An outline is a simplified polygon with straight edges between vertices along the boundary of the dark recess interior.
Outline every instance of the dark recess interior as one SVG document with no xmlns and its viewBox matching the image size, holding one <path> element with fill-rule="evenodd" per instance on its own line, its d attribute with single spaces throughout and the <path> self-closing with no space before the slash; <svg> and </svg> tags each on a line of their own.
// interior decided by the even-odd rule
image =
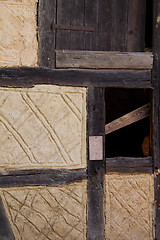
<svg viewBox="0 0 160 240">
<path fill-rule="evenodd" d="M 117 157 L 144 157 L 142 149 L 142 145 L 143 141 L 146 136 L 150 137 L 150 118 L 148 117 L 125 127 L 118 130 L 107 135 L 105 140 L 106 142 L 106 158 Z M 129 89 L 111 88 L 107 88 L 105 96 L 106 108 L 106 124 L 132 111 L 144 105 L 145 104 L 150 102 L 150 89 Z"/>
<path fill-rule="evenodd" d="M 152 44 L 153 28 L 153 1 L 151 0 L 146 0 L 146 17 L 145 32 L 145 50 L 148 51 L 152 51 Z"/>
</svg>

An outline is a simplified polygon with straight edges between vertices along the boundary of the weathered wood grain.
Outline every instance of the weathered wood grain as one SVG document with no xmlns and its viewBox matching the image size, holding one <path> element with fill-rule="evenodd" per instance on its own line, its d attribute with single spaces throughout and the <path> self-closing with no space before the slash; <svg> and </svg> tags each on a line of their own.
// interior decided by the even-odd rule
<svg viewBox="0 0 160 240">
<path fill-rule="evenodd" d="M 57 24 L 61 24 L 70 25 L 71 15 L 71 6 L 72 0 L 58 0 L 57 3 Z M 70 39 L 71 31 L 69 30 L 56 30 L 56 49 L 70 49 Z"/>
<path fill-rule="evenodd" d="M 84 0 L 72 0 L 71 5 L 71 21 L 70 19 L 71 25 L 74 25 L 85 26 L 84 18 L 85 18 L 84 14 L 84 10 L 85 2 Z M 84 36 L 84 32 L 82 31 L 71 31 L 71 35 L 70 44 L 72 50 L 76 49 L 83 50 L 85 46 Z"/>
<path fill-rule="evenodd" d="M 152 69 L 153 62 L 153 58 L 152 53 L 145 53 L 119 52 L 115 52 L 83 51 L 82 51 L 60 50 L 56 50 L 56 68 L 68 68 L 99 69 L 148 69 Z"/>
<path fill-rule="evenodd" d="M 146 11 L 146 0 L 140 0 L 142 1 L 136 0 L 129 0 L 128 3 L 128 22 L 127 41 L 127 51 L 130 51 L 143 52 L 145 47 L 145 29 Z"/>
<path fill-rule="evenodd" d="M 51 68 L 55 68 L 55 31 L 52 30 L 52 24 L 55 23 L 56 23 L 56 0 L 40 0 L 38 6 L 38 65 L 41 67 Z"/>
<path fill-rule="evenodd" d="M 54 186 L 71 183 L 74 182 L 78 182 L 83 180 L 87 178 L 86 171 L 86 169 L 71 170 L 59 169 L 30 169 L 26 170 L 13 170 L 8 172 L 4 174 L 0 172 L 0 187 L 5 187 L 26 186 Z"/>
<path fill-rule="evenodd" d="M 153 86 L 152 105 L 152 110 L 153 108 L 152 115 L 152 142 L 153 146 L 154 168 L 154 174 L 155 178 L 154 180 L 155 202 L 155 217 L 154 221 L 155 233 L 155 238 L 156 240 L 160 240 L 160 186 L 160 134 L 160 110 L 159 106 L 160 98 L 160 70 L 159 72 L 160 66 L 160 14 L 160 1 L 156 0 L 154 0 L 153 3 L 153 14 L 154 12 L 153 27 L 154 31 L 153 32 L 153 49 L 154 59 L 152 81 Z"/>
<path fill-rule="evenodd" d="M 106 0 L 108 1 L 103 0 L 99 0 L 98 2 L 97 0 L 97 9 L 96 7 L 97 13 L 97 21 L 96 44 L 96 49 L 92 49 L 90 50 L 105 51 L 109 51 L 113 50 L 112 47 L 112 41 L 115 36 L 114 37 L 113 30 L 113 12 L 114 10 L 112 6 L 113 2 L 113 0 Z"/>
<path fill-rule="evenodd" d="M 99 4 L 97 0 L 85 0 L 85 13 L 84 11 L 85 19 L 85 26 L 91 26 L 95 28 L 95 31 L 93 32 L 86 32 L 84 33 L 85 47 L 84 49 L 87 50 L 96 50 L 96 45 L 97 33 L 98 29 L 97 26 L 96 28 L 98 19 L 97 16 L 97 12 L 98 6 Z"/>
<path fill-rule="evenodd" d="M 112 14 L 112 31 L 111 40 L 110 38 L 112 49 L 108 49 L 110 50 L 115 51 L 127 51 L 127 36 L 128 18 L 128 1 L 130 0 L 125 0 L 121 1 L 117 0 L 112 1 L 112 10 L 111 8 Z"/>
<path fill-rule="evenodd" d="M 0 86 L 5 87 L 32 87 L 37 84 L 52 84 L 64 86 L 68 86 L 91 87 L 89 86 L 98 87 L 123 87 L 128 88 L 132 87 L 151 88 L 151 71 L 149 70 L 102 70 L 77 70 L 79 69 L 71 70 L 51 70 L 36 68 L 0 68 Z"/>
<path fill-rule="evenodd" d="M 119 118 L 105 125 L 105 134 L 108 134 L 122 128 L 131 124 L 138 121 L 143 119 L 149 116 L 150 114 L 151 107 L 150 103 L 149 103 L 131 112 L 126 114 Z"/>
<path fill-rule="evenodd" d="M 152 173 L 153 169 L 152 171 L 153 164 L 152 161 L 152 157 L 139 158 L 123 157 L 115 157 L 113 158 L 106 158 L 106 173 L 116 172 L 119 173 Z"/>
<path fill-rule="evenodd" d="M 145 12 L 145 4 L 146 0 L 139 1 L 129 0 L 124 0 L 121 2 L 117 0 L 112 1 L 112 0 L 103 1 L 97 0 L 87 0 L 83 1 L 77 0 L 57 0 L 40 0 L 38 7 L 38 30 L 39 52 L 39 67 L 55 68 L 55 49 L 61 49 L 105 51 L 143 51 L 144 47 Z M 95 32 L 91 33 L 87 32 L 77 32 L 69 30 L 55 29 L 53 24 L 75 25 L 90 26 L 95 28 Z"/>
<path fill-rule="evenodd" d="M 105 176 L 105 161 L 104 156 L 105 158 L 104 147 L 104 137 L 105 115 L 104 92 L 104 88 L 89 88 L 88 91 L 87 109 L 88 113 L 87 126 L 88 124 L 88 146 L 89 144 L 89 136 L 103 136 L 103 160 L 93 161 L 89 161 L 89 148 L 88 151 L 88 203 L 87 226 L 87 239 L 89 240 L 98 239 L 105 240 L 104 229 L 105 223 L 104 198 L 104 194 L 105 182 L 104 184 Z"/>
</svg>

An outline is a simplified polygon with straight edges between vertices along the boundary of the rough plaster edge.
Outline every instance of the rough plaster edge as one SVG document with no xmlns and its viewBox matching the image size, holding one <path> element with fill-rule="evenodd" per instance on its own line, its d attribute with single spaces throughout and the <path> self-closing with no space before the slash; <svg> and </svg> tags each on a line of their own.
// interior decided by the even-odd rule
<svg viewBox="0 0 160 240">
<path fill-rule="evenodd" d="M 41 93 L 52 94 L 67 93 L 71 93 L 82 94 L 82 123 L 81 150 L 81 164 L 74 164 L 71 166 L 64 166 L 64 164 L 56 166 L 56 164 L 54 167 L 53 163 L 47 164 L 45 163 L 40 165 L 34 164 L 30 165 L 30 163 L 19 166 L 9 165 L 8 163 L 3 165 L 0 164 L 0 172 L 4 173 L 10 170 L 16 170 L 31 169 L 38 168 L 36 169 L 45 168 L 51 168 L 56 169 L 60 168 L 69 169 L 74 169 L 85 168 L 87 164 L 87 156 L 86 145 L 87 147 L 86 138 L 86 122 L 87 118 L 86 103 L 86 94 L 87 90 L 86 88 L 70 87 L 65 87 L 49 85 L 36 85 L 33 89 L 27 88 L 6 88 L 0 87 L 0 91 L 18 92 L 22 92 Z"/>
<path fill-rule="evenodd" d="M 2 199 L 3 204 L 8 218 L 14 235 L 16 240 L 21 240 L 21 238 L 18 238 L 19 234 L 18 231 L 14 225 L 12 220 L 11 215 L 9 212 L 9 209 L 3 196 L 3 191 L 15 190 L 41 190 L 57 188 L 63 188 L 67 186 L 69 185 L 64 184 L 65 185 L 51 187 L 43 186 L 35 186 L 29 187 L 31 186 L 25 187 L 21 187 L 5 188 L 0 188 L 0 196 Z M 84 180 L 80 183 L 74 183 L 68 184 L 70 185 L 68 186 L 82 185 L 83 189 L 84 188 L 82 196 L 83 199 L 85 199 L 86 205 L 86 215 L 87 213 L 87 182 L 88 181 Z M 86 236 L 86 226 L 84 229 L 84 236 Z M 87 218 L 84 215 L 85 219 Z"/>
<path fill-rule="evenodd" d="M 0 5 L 16 5 L 29 6 L 33 5 L 39 1 L 40 0 L 1 0 L 0 3 Z"/>
<path fill-rule="evenodd" d="M 154 204 L 154 175 L 152 174 L 147 174 L 149 173 L 144 174 L 140 173 L 126 174 L 120 173 L 122 174 L 113 173 L 111 174 L 107 173 L 105 179 L 105 192 L 106 196 L 109 196 L 109 192 L 108 185 L 109 180 L 113 180 L 115 179 L 117 180 L 130 179 L 133 177 L 137 179 L 141 179 L 145 178 L 147 182 L 147 178 L 149 182 L 149 191 L 151 194 L 150 200 L 149 201 L 152 205 L 151 204 L 152 215 L 150 215 L 150 220 L 149 218 L 151 228 L 150 233 L 151 240 L 154 239 L 155 232 L 154 225 L 153 226 L 155 216 L 154 209 L 155 209 Z M 110 218 L 109 214 L 107 215 L 110 211 L 109 208 L 110 204 L 109 197 L 106 197 L 105 200 L 105 212 L 106 210 L 105 219 L 106 220 L 105 231 L 106 233 L 110 231 L 110 225 L 107 223 L 110 223 Z"/>
<path fill-rule="evenodd" d="M 21 56 L 21 51 L 19 54 L 19 59 L 18 63 L 9 64 L 9 66 L 15 67 L 26 66 L 30 66 L 37 67 L 38 65 L 38 41 L 37 36 L 38 32 L 37 27 L 37 4 L 39 0 L 1 0 L 0 2 L 0 6 L 6 6 L 4 5 L 11 6 L 22 6 L 20 7 L 26 6 L 34 8 L 33 11 L 34 15 L 34 19 L 35 35 L 35 43 L 36 57 L 34 63 L 35 64 L 31 64 L 23 65 L 22 62 L 23 61 L 20 56 Z M 8 66 L 8 60 L 4 65 L 5 61 L 4 59 L 2 62 L 2 67 Z"/>
</svg>

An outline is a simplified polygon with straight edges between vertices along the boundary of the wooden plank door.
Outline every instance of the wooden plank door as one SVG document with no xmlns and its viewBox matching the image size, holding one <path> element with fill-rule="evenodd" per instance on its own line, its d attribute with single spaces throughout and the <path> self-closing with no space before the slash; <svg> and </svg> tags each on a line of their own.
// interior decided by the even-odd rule
<svg viewBox="0 0 160 240">
<path fill-rule="evenodd" d="M 144 45 L 145 29 L 145 8 L 146 0 L 139 1 L 129 0 L 124 0 L 122 3 L 116 0 L 112 1 L 113 0 L 67 0 L 69 1 L 61 0 L 45 0 L 47 1 L 41 0 L 39 4 L 38 32 L 39 48 L 39 65 L 44 67 L 55 68 L 55 50 L 63 50 L 61 49 L 70 50 L 81 50 L 104 51 L 144 51 L 145 43 Z"/>
</svg>

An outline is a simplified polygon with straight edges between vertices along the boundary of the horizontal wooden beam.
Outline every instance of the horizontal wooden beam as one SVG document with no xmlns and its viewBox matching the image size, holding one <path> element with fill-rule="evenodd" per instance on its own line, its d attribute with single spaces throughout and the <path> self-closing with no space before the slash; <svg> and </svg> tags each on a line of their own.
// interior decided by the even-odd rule
<svg viewBox="0 0 160 240">
<path fill-rule="evenodd" d="M 0 68 L 0 86 L 5 87 L 32 87 L 37 84 L 52 84 L 62 86 L 88 87 L 115 87 L 136 88 L 140 87 L 143 88 L 147 88 L 151 87 L 151 70 L 76 70 L 78 69 L 70 70 L 64 70 L 56 69 L 58 70 L 53 70 L 38 68 L 29 68 Z"/>
<path fill-rule="evenodd" d="M 148 103 L 141 107 L 127 114 L 126 114 L 119 118 L 105 125 L 105 133 L 106 135 L 117 130 L 134 123 L 147 117 L 150 115 L 151 107 L 150 103 Z"/>
<path fill-rule="evenodd" d="M 56 68 L 72 68 L 93 69 L 136 69 L 140 70 L 145 69 L 145 70 L 150 69 L 152 69 L 153 63 L 153 57 L 152 53 L 132 52 L 108 52 L 100 51 L 102 52 L 96 51 L 84 51 L 62 50 L 56 50 Z"/>
<path fill-rule="evenodd" d="M 29 170 L 13 170 L 6 173 L 5 174 L 5 175 L 1 173 L 0 176 L 0 187 L 4 187 L 27 186 L 55 186 L 64 184 L 68 184 L 74 182 L 78 182 L 83 180 L 87 178 L 86 171 L 86 169 L 73 170 L 57 169 L 31 169 Z"/>
<path fill-rule="evenodd" d="M 137 158 L 125 157 L 116 157 L 114 158 L 106 158 L 106 173 L 116 172 L 117 173 L 152 173 L 153 169 L 152 170 L 153 165 L 152 161 L 152 157 Z"/>
</svg>

